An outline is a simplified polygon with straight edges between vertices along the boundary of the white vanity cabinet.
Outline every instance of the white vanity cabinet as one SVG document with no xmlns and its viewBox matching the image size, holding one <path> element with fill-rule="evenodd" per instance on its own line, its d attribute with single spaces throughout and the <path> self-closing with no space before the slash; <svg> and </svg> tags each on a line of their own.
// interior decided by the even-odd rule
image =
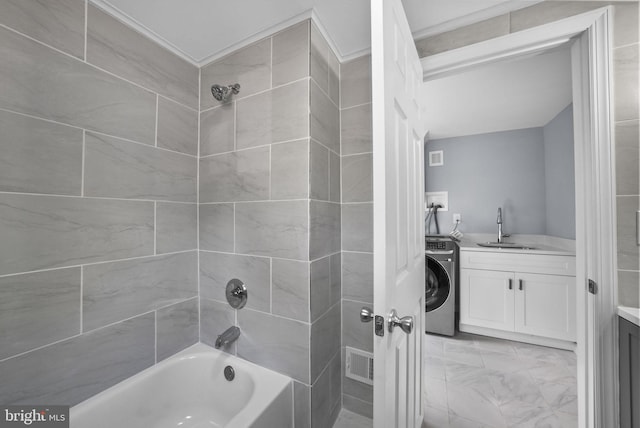
<svg viewBox="0 0 640 428">
<path fill-rule="evenodd" d="M 504 333 L 508 334 L 493 334 L 500 337 L 537 343 L 545 343 L 534 338 L 550 339 L 556 341 L 576 342 L 576 302 L 575 257 L 566 255 L 531 254 L 527 253 L 472 251 L 460 250 L 460 330 L 481 334 Z M 559 343 L 552 342 L 546 344 L 555 345 Z"/>
</svg>

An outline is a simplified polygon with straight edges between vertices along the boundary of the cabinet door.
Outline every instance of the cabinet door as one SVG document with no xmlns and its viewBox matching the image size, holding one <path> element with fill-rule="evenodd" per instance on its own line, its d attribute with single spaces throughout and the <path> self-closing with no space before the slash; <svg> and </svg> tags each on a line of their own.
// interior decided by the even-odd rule
<svg viewBox="0 0 640 428">
<path fill-rule="evenodd" d="M 515 284 L 515 331 L 535 335 L 564 340 L 576 341 L 576 290 L 575 277 L 550 275 L 517 273 Z"/>
<path fill-rule="evenodd" d="M 514 330 L 514 297 L 513 284 L 514 274 L 510 272 L 477 270 L 473 269 L 460 269 L 460 322 L 464 324 L 510 331 Z"/>
</svg>

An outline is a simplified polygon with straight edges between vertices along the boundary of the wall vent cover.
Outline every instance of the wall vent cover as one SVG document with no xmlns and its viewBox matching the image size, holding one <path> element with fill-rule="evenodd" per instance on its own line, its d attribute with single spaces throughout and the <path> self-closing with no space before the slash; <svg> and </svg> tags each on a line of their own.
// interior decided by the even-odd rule
<svg viewBox="0 0 640 428">
<path fill-rule="evenodd" d="M 369 385 L 373 385 L 373 372 L 374 362 L 372 353 L 366 352 L 349 347 L 346 347 L 346 377 L 350 378 Z"/>
</svg>

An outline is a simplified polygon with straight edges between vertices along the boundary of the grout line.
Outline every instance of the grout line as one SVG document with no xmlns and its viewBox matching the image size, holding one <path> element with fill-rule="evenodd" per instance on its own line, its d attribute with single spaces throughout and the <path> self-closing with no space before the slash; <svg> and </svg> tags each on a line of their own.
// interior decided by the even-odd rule
<svg viewBox="0 0 640 428">
<path fill-rule="evenodd" d="M 233 252 L 234 254 L 237 252 L 236 245 L 236 203 L 233 203 Z"/>
<path fill-rule="evenodd" d="M 84 11 L 84 48 L 83 59 L 85 63 L 87 62 L 88 40 L 88 6 L 89 0 L 85 0 Z"/>
<path fill-rule="evenodd" d="M 234 149 L 222 152 L 206 155 L 200 156 L 200 159 L 205 159 L 223 155 L 227 155 L 232 154 L 238 152 L 242 152 L 256 149 L 260 148 L 264 148 L 269 146 L 283 144 L 297 142 L 301 142 L 310 140 L 310 137 L 304 137 L 287 140 L 268 143 L 258 145 L 239 149 L 236 147 L 235 134 L 234 136 Z M 316 143 L 325 146 L 321 143 L 314 140 L 312 140 Z"/>
<path fill-rule="evenodd" d="M 367 102 L 350 106 L 340 107 L 340 111 L 342 112 L 343 111 L 361 107 L 369 105 L 370 105 L 373 103 L 370 101 Z"/>
<path fill-rule="evenodd" d="M 158 148 L 158 132 L 159 112 L 159 96 L 160 95 L 156 94 L 155 115 L 155 136 L 154 147 Z"/>
<path fill-rule="evenodd" d="M 81 335 L 84 327 L 83 324 L 83 317 L 84 319 L 83 310 L 83 306 L 84 284 L 84 268 L 82 265 L 80 268 L 80 323 L 80 333 Z"/>
<path fill-rule="evenodd" d="M 81 183 L 80 196 L 83 197 L 85 196 L 85 169 L 86 147 L 86 130 L 83 129 L 82 134 L 82 148 L 81 171 Z"/>
<path fill-rule="evenodd" d="M 201 302 L 200 253 L 200 175 L 201 143 L 201 116 L 200 111 L 202 92 L 202 69 L 201 66 L 198 70 L 198 102 L 197 125 L 197 143 L 196 152 L 197 156 L 196 167 L 196 244 L 197 250 L 196 254 L 197 282 L 197 294 L 198 300 L 197 304 L 198 316 L 198 340 L 202 341 L 202 325 Z"/>
<path fill-rule="evenodd" d="M 269 283 L 270 284 L 269 289 L 269 295 L 270 293 L 269 302 L 269 312 L 273 314 L 273 259 L 271 256 L 269 259 L 270 270 L 269 274 L 270 278 Z"/>
<path fill-rule="evenodd" d="M 157 310 L 154 310 L 154 350 L 155 362 L 157 365 L 158 359 L 158 349 L 157 345 L 158 341 L 158 317 Z"/>
<path fill-rule="evenodd" d="M 154 255 L 157 255 L 157 207 L 157 201 L 154 201 Z"/>
<path fill-rule="evenodd" d="M 122 198 L 112 197 L 96 196 L 67 195 L 55 194 L 33 193 L 0 191 L 0 195 L 8 195 L 31 196 L 60 197 L 58 198 L 72 198 L 90 200 L 107 200 L 118 201 L 141 202 L 147 203 L 149 202 L 153 202 L 156 200 L 148 199 Z M 158 200 L 164 203 L 187 204 L 196 204 L 196 202 L 173 201 L 163 200 Z"/>
</svg>

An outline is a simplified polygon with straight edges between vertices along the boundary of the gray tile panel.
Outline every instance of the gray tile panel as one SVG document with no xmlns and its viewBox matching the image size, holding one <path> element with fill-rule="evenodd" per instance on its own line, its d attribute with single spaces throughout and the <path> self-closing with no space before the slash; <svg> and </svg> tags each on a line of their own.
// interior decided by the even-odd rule
<svg viewBox="0 0 640 428">
<path fill-rule="evenodd" d="M 278 142 L 290 141 L 309 137 L 309 83 L 307 79 L 289 84 L 249 97 L 237 101 L 236 144 L 237 149 L 241 149 Z"/>
<path fill-rule="evenodd" d="M 87 61 L 95 65 L 142 86 L 194 108 L 198 108 L 198 68 L 106 13 L 89 3 L 88 10 L 87 35 Z"/>
<path fill-rule="evenodd" d="M 373 352 L 373 326 L 369 323 L 361 323 L 359 316 L 363 303 L 355 301 L 347 300 L 342 300 L 342 346 L 347 346 L 369 352 Z"/>
<path fill-rule="evenodd" d="M 309 260 L 309 201 L 277 201 L 275 202 L 252 202 L 236 204 L 236 251 L 245 254 L 251 254 L 298 260 Z"/>
<path fill-rule="evenodd" d="M 297 428 L 311 428 L 311 388 L 307 385 L 294 381 L 294 426 Z"/>
<path fill-rule="evenodd" d="M 640 58 L 640 53 L 637 44 L 624 47 L 618 48 L 613 51 L 613 94 L 614 98 L 613 109 L 616 121 L 631 120 L 638 120 L 640 112 L 639 108 L 640 90 Z"/>
<path fill-rule="evenodd" d="M 153 253 L 154 230 L 153 202 L 110 200 L 79 198 L 1 194 L 0 199 L 0 235 L 5 245 L 0 246 L 0 275 L 28 271 L 148 255 Z"/>
<path fill-rule="evenodd" d="M 278 33 L 273 36 L 272 83 L 274 87 L 294 81 L 309 76 L 309 31 L 310 21 L 307 20 Z"/>
<path fill-rule="evenodd" d="M 341 110 L 341 131 L 342 145 L 341 150 L 343 155 L 347 155 L 372 152 L 372 118 L 371 103 L 361 105 Z"/>
<path fill-rule="evenodd" d="M 0 337 L 0 360 L 80 333 L 80 268 L 70 268 L 11 276 L 0 278 L 0 324 L 2 333 Z"/>
<path fill-rule="evenodd" d="M 281 316 L 306 322 L 309 322 L 310 288 L 309 272 L 310 266 L 308 262 L 278 259 L 272 259 L 272 313 Z"/>
<path fill-rule="evenodd" d="M 312 426 L 333 427 L 341 408 L 340 358 L 340 353 L 336 352 L 331 361 L 319 378 L 316 380 L 311 389 L 311 402 Z"/>
<path fill-rule="evenodd" d="M 334 302 L 332 302 L 332 283 L 331 256 L 328 256 L 312 262 L 310 268 L 310 303 L 311 321 L 314 322 L 330 308 Z"/>
<path fill-rule="evenodd" d="M 199 204 L 199 244 L 201 250 L 232 252 L 234 251 L 234 204 Z"/>
<path fill-rule="evenodd" d="M 557 2 L 542 2 L 529 7 L 517 10 L 510 13 L 510 28 L 511 32 L 516 32 L 551 22 L 582 13 L 607 5 L 610 2 L 596 1 L 559 1 Z"/>
<path fill-rule="evenodd" d="M 15 0 L 3 0 L 0 4 L 0 23 L 14 29 L 19 32 L 82 59 L 84 55 L 84 41 L 85 0 L 59 0 L 55 1 Z"/>
<path fill-rule="evenodd" d="M 296 199 L 303 199 L 309 197 L 309 189 L 310 185 L 309 172 L 309 139 L 304 139 L 291 142 L 275 144 L 271 146 L 271 200 Z"/>
<path fill-rule="evenodd" d="M 82 130 L 0 110 L 0 128 L 3 132 L 0 136 L 0 191 L 68 195 L 80 196 L 82 177 L 82 149 L 83 135 Z"/>
<path fill-rule="evenodd" d="M 225 290 L 227 283 L 234 278 L 240 279 L 248 289 L 248 296 L 246 307 L 258 310 L 269 312 L 271 307 L 271 270 L 269 258 L 250 256 L 200 251 L 200 296 L 226 303 Z"/>
<path fill-rule="evenodd" d="M 149 199 L 185 202 L 196 202 L 196 169 L 197 158 L 97 134 L 87 133 L 85 139 L 85 162 L 84 169 L 85 177 L 84 186 L 85 196 L 91 196 L 138 199 Z"/>
<path fill-rule="evenodd" d="M 196 156 L 198 153 L 198 112 L 163 97 L 158 97 L 158 103 L 157 146 L 163 148 L 179 152 Z"/>
<path fill-rule="evenodd" d="M 639 6 L 638 2 L 629 2 L 627 3 L 617 2 L 614 9 L 613 40 L 613 47 L 619 47 L 634 43 L 638 43 L 640 40 L 640 35 L 638 31 L 640 18 Z"/>
<path fill-rule="evenodd" d="M 314 260 L 336 252 L 340 251 L 341 229 L 341 215 L 340 204 L 329 202 L 311 200 L 310 205 L 309 259 Z"/>
<path fill-rule="evenodd" d="M 196 204 L 186 203 L 174 203 L 158 202 L 156 205 L 156 253 L 158 254 L 197 249 L 198 245 L 197 236 L 197 218 L 198 210 Z"/>
<path fill-rule="evenodd" d="M 154 314 L 150 313 L 120 323 L 57 343 L 0 363 L 0 378 L 4 379 L 0 384 L 0 402 L 7 404 L 22 404 L 45 403 L 52 405 L 74 405 L 104 390 L 154 364 L 155 359 Z"/>
<path fill-rule="evenodd" d="M 198 297 L 192 299 L 159 309 L 157 312 L 156 338 L 157 348 L 157 361 L 160 361 L 198 342 L 199 340 L 199 318 Z"/>
<path fill-rule="evenodd" d="M 340 359 L 341 333 L 341 308 L 340 304 L 336 304 L 319 319 L 314 322 L 311 327 L 311 377 L 312 383 L 316 381 L 322 372 L 333 357 Z"/>
<path fill-rule="evenodd" d="M 342 204 L 342 250 L 346 251 L 373 252 L 373 208 L 372 203 L 357 203 L 355 204 Z"/>
<path fill-rule="evenodd" d="M 301 382 L 309 384 L 309 355 L 310 351 L 309 336 L 310 329 L 308 324 L 283 318 L 268 314 L 251 310 L 244 309 L 237 312 L 238 324 L 242 332 L 237 348 L 238 356 L 260 365 L 287 375 Z"/>
<path fill-rule="evenodd" d="M 640 169 L 639 165 L 640 161 L 640 129 L 639 127 L 640 121 L 629 121 L 615 123 L 616 182 L 616 193 L 619 195 L 636 195 L 640 193 Z"/>
<path fill-rule="evenodd" d="M 330 152 L 329 163 L 329 200 L 332 202 L 341 202 L 341 158 L 337 153 Z"/>
<path fill-rule="evenodd" d="M 342 161 L 342 202 L 368 202 L 373 201 L 373 161 L 372 154 L 361 154 L 359 155 L 343 156 Z"/>
<path fill-rule="evenodd" d="M 335 152 L 340 154 L 340 113 L 338 108 L 328 97 L 325 93 L 321 91 L 317 84 L 312 79 L 310 87 L 310 104 L 311 108 L 310 129 L 310 136 Z"/>
<path fill-rule="evenodd" d="M 344 298 L 366 302 L 373 304 L 373 253 L 364 253 L 342 252 L 342 294 Z"/>
<path fill-rule="evenodd" d="M 347 108 L 371 102 L 371 55 L 366 55 L 354 60 L 342 64 L 340 68 L 340 82 L 341 108 Z"/>
<path fill-rule="evenodd" d="M 640 248 L 636 242 L 636 211 L 640 210 L 640 197 L 636 195 L 632 196 L 618 196 L 616 213 L 617 215 L 617 235 L 618 269 L 629 270 L 640 270 Z"/>
<path fill-rule="evenodd" d="M 311 27 L 310 48 L 311 46 L 310 59 L 310 74 L 312 78 L 319 87 L 325 94 L 329 94 L 329 61 L 328 63 L 329 46 L 316 25 L 312 23 Z"/>
<path fill-rule="evenodd" d="M 626 271 L 618 270 L 618 304 L 621 305 L 631 307 L 640 307 L 640 272 L 636 271 Z"/>
<path fill-rule="evenodd" d="M 235 102 L 231 102 L 201 113 L 200 118 L 200 156 L 205 156 L 233 151 L 235 148 Z"/>
<path fill-rule="evenodd" d="M 237 98 L 245 97 L 271 88 L 271 38 L 267 38 L 234 52 L 201 68 L 201 98 L 200 102 L 202 110 L 222 104 L 212 97 L 210 89 L 213 84 L 218 84 L 224 86 L 236 83 L 240 84 L 241 88 Z"/>
<path fill-rule="evenodd" d="M 188 252 L 134 259 L 125 261 L 97 264 L 83 267 L 83 330 L 88 331 L 187 299 L 198 295 L 197 274 L 197 252 Z"/>
<path fill-rule="evenodd" d="M 3 42 L 0 46 L 0 55 L 3 59 L 0 68 L 0 107 L 15 111 L 48 119 L 153 145 L 155 140 L 156 104 L 156 95 L 139 87 L 106 73 L 78 60 L 59 53 L 38 43 L 16 34 L 6 29 L 0 28 L 0 38 Z"/>
<path fill-rule="evenodd" d="M 226 202 L 254 200 L 269 200 L 269 192 L 270 148 L 266 146 L 252 149 L 218 155 L 200 159 L 200 203 L 215 202 Z"/>
<path fill-rule="evenodd" d="M 329 53 L 329 90 L 328 94 L 330 98 L 335 105 L 340 106 L 340 63 L 337 57 L 334 52 L 330 48 Z"/>
<path fill-rule="evenodd" d="M 318 200 L 329 200 L 329 191 L 330 171 L 329 158 L 330 152 L 327 148 L 313 140 L 312 140 L 310 144 L 309 158 L 310 166 L 310 198 Z M 332 151 L 331 154 L 336 155 Z"/>
</svg>

